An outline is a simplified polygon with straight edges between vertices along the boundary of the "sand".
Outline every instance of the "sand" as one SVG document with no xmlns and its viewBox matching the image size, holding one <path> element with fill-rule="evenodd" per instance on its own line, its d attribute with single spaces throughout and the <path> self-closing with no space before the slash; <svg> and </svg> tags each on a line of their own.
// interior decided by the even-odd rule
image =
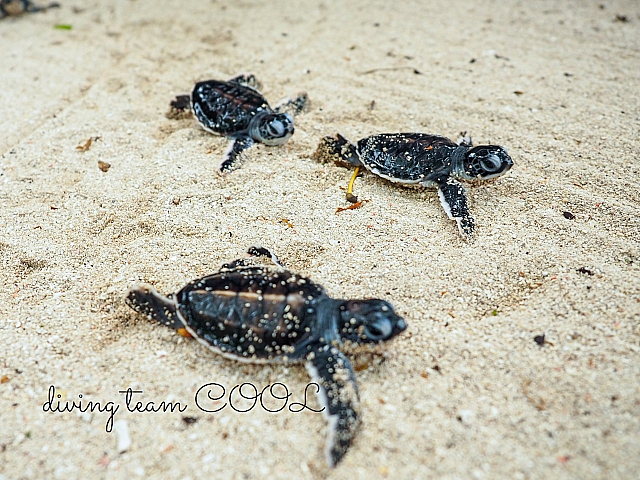
<svg viewBox="0 0 640 480">
<path fill-rule="evenodd" d="M 0 21 L 0 261 L 0 479 L 63 478 L 244 478 L 633 479 L 640 468 L 640 171 L 640 9 L 635 1 L 474 2 L 469 0 L 421 2 L 269 2 L 61 1 L 62 8 Z M 340 465 L 328 470 L 323 453 L 327 426 L 314 411 L 268 413 L 259 405 L 244 414 L 229 408 L 211 414 L 196 407 L 196 394 L 202 386 L 216 382 L 229 391 L 245 381 L 261 389 L 278 381 L 287 386 L 293 401 L 302 402 L 309 379 L 303 366 L 253 366 L 227 360 L 132 311 L 122 302 L 128 288 L 145 281 L 166 294 L 240 256 L 254 243 L 272 248 L 288 268 L 313 278 L 337 298 L 379 297 L 391 301 L 410 326 L 406 333 L 384 347 L 384 355 L 355 357 L 364 428 Z M 367 201 L 361 208 L 338 213 L 351 171 L 311 158 L 320 137 L 338 131 L 354 140 L 379 132 L 420 131 L 455 137 L 466 130 L 476 143 L 503 144 L 516 162 L 509 174 L 494 181 L 466 187 L 477 226 L 475 241 L 465 243 L 441 207 L 434 190 L 408 190 L 367 173 L 356 181 L 356 194 Z M 296 133 L 285 146 L 251 148 L 241 169 L 223 177 L 215 171 L 228 142 L 201 130 L 193 120 L 172 121 L 163 116 L 173 95 L 189 92 L 195 81 L 247 72 L 257 74 L 270 103 L 306 90 L 311 108 L 296 119 Z M 52 385 L 61 402 L 100 402 L 102 409 L 119 407 L 109 434 L 109 412 L 51 412 L 46 406 Z M 184 411 L 127 412 L 126 390 L 133 390 L 131 405 L 166 402 L 188 407 Z M 242 410 L 252 405 L 235 391 L 232 401 Z M 310 389 L 306 405 L 319 408 Z M 270 398 L 264 404 L 274 410 L 282 403 Z M 97 137 L 85 152 L 76 148 Z"/>
</svg>

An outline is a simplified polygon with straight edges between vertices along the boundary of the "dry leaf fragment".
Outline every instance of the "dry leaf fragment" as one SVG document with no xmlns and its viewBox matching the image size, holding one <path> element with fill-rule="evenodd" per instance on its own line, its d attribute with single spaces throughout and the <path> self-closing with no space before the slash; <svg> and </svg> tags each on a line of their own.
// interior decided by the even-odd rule
<svg viewBox="0 0 640 480">
<path fill-rule="evenodd" d="M 337 214 L 338 213 L 347 210 L 351 210 L 356 209 L 362 207 L 362 205 L 368 200 L 364 200 L 354 203 L 347 207 L 338 207 L 335 213 Z"/>
<path fill-rule="evenodd" d="M 101 171 L 106 172 L 110 169 L 111 165 L 112 164 L 99 160 L 98 162 L 98 166 Z"/>
<path fill-rule="evenodd" d="M 93 142 L 98 140 L 102 137 L 98 136 L 93 136 L 95 137 L 90 137 L 85 143 L 76 147 L 76 150 L 83 152 L 84 152 L 88 151 L 91 146 Z"/>
</svg>

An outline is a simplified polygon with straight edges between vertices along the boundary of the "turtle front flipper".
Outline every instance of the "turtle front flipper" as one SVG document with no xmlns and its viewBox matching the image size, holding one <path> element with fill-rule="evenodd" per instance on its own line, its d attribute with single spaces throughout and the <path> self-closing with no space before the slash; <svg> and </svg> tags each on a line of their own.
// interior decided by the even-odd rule
<svg viewBox="0 0 640 480">
<path fill-rule="evenodd" d="M 357 411 L 359 404 L 358 393 L 352 366 L 344 354 L 334 346 L 320 352 L 316 352 L 314 357 L 309 360 L 306 365 L 312 380 L 318 383 L 320 387 L 319 396 L 320 403 L 324 408 L 323 413 L 329 427 L 326 450 L 329 465 L 333 467 L 343 458 L 357 433 L 361 422 Z"/>
<path fill-rule="evenodd" d="M 24 6 L 25 12 L 34 12 L 45 11 L 51 8 L 59 8 L 60 4 L 56 2 L 52 2 L 47 5 L 37 5 L 28 0 L 21 0 Z"/>
<path fill-rule="evenodd" d="M 283 100 L 277 105 L 273 109 L 275 113 L 287 113 L 294 116 L 302 112 L 307 108 L 308 104 L 308 96 L 306 92 L 300 92 L 296 97 L 292 99 L 288 98 Z"/>
<path fill-rule="evenodd" d="M 473 147 L 473 143 L 472 139 L 470 135 L 469 136 L 465 130 L 464 132 L 460 132 L 460 136 L 457 140 L 456 143 L 460 146 L 470 147 L 469 148 Z"/>
<path fill-rule="evenodd" d="M 250 136 L 240 136 L 232 139 L 220 165 L 219 166 L 219 171 L 224 172 L 228 172 L 234 170 L 234 166 L 238 160 L 241 153 L 252 146 L 255 142 Z"/>
<path fill-rule="evenodd" d="M 173 298 L 166 297 L 160 294 L 152 287 L 148 285 L 140 285 L 129 290 L 125 302 L 134 310 L 145 315 L 150 319 L 160 322 L 164 325 L 177 330 L 184 329 L 184 325 L 178 317 L 176 303 Z"/>
<path fill-rule="evenodd" d="M 449 218 L 457 222 L 460 233 L 464 238 L 468 238 L 473 234 L 474 228 L 474 221 L 469 212 L 464 188 L 458 183 L 448 178 L 438 183 L 438 193 L 443 207 Z"/>
</svg>

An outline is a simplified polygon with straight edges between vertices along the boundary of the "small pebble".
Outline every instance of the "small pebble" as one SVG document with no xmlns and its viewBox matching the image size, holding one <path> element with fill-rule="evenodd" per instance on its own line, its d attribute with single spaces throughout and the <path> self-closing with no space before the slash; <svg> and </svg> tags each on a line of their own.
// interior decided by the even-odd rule
<svg viewBox="0 0 640 480">
<path fill-rule="evenodd" d="M 113 431 L 115 432 L 117 440 L 117 451 L 121 454 L 125 452 L 130 448 L 131 444 L 131 440 L 128 429 L 128 423 L 124 420 L 115 420 L 113 427 Z"/>
</svg>

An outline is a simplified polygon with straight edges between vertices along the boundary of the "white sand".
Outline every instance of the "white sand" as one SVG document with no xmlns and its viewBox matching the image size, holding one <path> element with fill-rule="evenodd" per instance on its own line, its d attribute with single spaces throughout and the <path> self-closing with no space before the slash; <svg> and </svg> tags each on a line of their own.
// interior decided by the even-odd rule
<svg viewBox="0 0 640 480">
<path fill-rule="evenodd" d="M 640 164 L 640 8 L 637 2 L 528 2 L 458 1 L 410 2 L 391 8 L 391 2 L 190 2 L 150 1 L 85 2 L 61 0 L 61 9 L 0 21 L 0 262 L 0 479 L 43 478 L 226 478 L 633 479 L 640 469 Z M 264 411 L 204 413 L 195 406 L 194 395 L 201 386 L 214 381 L 228 387 L 247 381 L 261 388 L 279 381 L 301 402 L 308 378 L 302 366 L 248 366 L 213 355 L 207 349 L 135 314 L 122 302 L 127 288 L 144 281 L 167 293 L 239 256 L 253 243 L 272 247 L 287 266 L 315 279 L 335 297 L 382 297 L 392 302 L 410 325 L 407 333 L 385 347 L 386 358 L 355 359 L 365 426 L 339 467 L 328 471 L 323 453 L 326 430 L 321 414 Z M 380 132 L 421 131 L 454 137 L 467 130 L 476 142 L 505 145 L 515 161 L 514 169 L 495 182 L 467 188 L 478 228 L 475 242 L 465 244 L 432 191 L 406 190 L 367 173 L 356 182 L 356 193 L 369 201 L 360 209 L 339 213 L 350 171 L 310 159 L 320 137 L 338 131 L 353 139 Z M 309 93 L 312 108 L 296 120 L 296 135 L 282 148 L 255 146 L 241 169 L 223 178 L 214 172 L 227 142 L 201 130 L 193 120 L 171 121 L 163 117 L 172 95 L 189 91 L 196 80 L 230 77 L 246 70 L 258 75 L 272 104 L 303 89 Z M 123 454 L 124 434 L 104 432 L 109 413 L 54 413 L 42 411 L 51 384 L 65 400 L 116 402 L 131 443 Z M 120 390 L 143 390 L 133 400 L 187 404 L 185 412 L 128 413 Z M 100 136 L 84 154 L 75 148 L 93 136 Z M 537 346 L 533 337 L 544 333 L 551 344 Z M 97 168 L 99 159 L 112 165 L 106 173 Z M 72 30 L 53 29 L 54 24 L 71 24 Z"/>
</svg>

